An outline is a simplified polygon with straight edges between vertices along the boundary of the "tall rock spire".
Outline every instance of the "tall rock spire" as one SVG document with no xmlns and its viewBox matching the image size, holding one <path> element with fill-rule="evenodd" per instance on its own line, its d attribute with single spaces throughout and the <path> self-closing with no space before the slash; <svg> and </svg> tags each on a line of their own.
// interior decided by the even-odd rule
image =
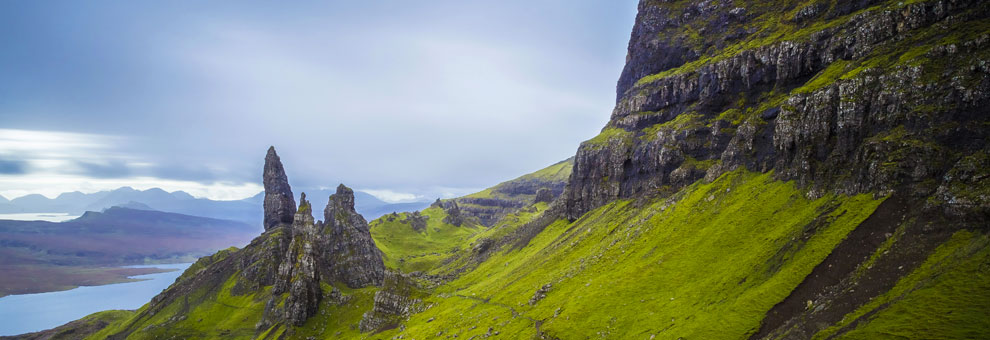
<svg viewBox="0 0 990 340">
<path fill-rule="evenodd" d="M 264 229 L 268 230 L 281 224 L 291 224 L 296 211 L 296 207 L 293 195 L 284 170 L 279 158 L 273 146 L 268 149 L 266 158 L 263 176 L 263 180 L 265 192 L 264 207 Z"/>
</svg>

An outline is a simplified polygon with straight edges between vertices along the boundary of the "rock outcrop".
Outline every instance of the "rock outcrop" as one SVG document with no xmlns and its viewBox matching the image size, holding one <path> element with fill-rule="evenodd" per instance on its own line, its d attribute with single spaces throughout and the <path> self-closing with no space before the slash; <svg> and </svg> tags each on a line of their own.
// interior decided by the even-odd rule
<svg viewBox="0 0 990 340">
<path fill-rule="evenodd" d="M 413 212 L 407 213 L 404 218 L 402 222 L 409 224 L 411 228 L 418 232 L 423 232 L 426 230 L 429 217 L 421 214 L 417 211 Z"/>
<path fill-rule="evenodd" d="M 278 269 L 277 277 L 272 289 L 272 296 L 266 306 L 263 323 L 260 328 L 264 328 L 281 320 L 297 326 L 302 325 L 308 318 L 316 313 L 323 294 L 321 288 L 314 244 L 316 237 L 311 206 L 306 199 L 305 193 L 302 192 L 299 206 L 292 225 L 292 237 L 287 250 Z"/>
<path fill-rule="evenodd" d="M 545 188 L 538 189 L 534 198 L 534 203 L 547 202 L 552 201 L 555 197 L 550 189 Z"/>
<path fill-rule="evenodd" d="M 330 266 L 332 276 L 351 287 L 362 287 L 370 285 L 380 285 L 384 277 L 385 268 L 380 251 L 375 245 L 370 233 L 367 221 L 355 211 L 353 190 L 341 184 L 337 188 L 336 193 L 330 196 L 328 204 L 324 211 L 324 224 L 320 227 L 323 241 L 326 246 L 323 256 Z"/>
<path fill-rule="evenodd" d="M 421 299 L 417 298 L 418 294 L 415 283 L 409 277 L 393 272 L 387 272 L 381 289 L 374 295 L 374 304 L 372 310 L 365 313 L 359 324 L 359 329 L 363 332 L 367 332 L 390 328 L 396 326 L 411 314 L 422 311 L 424 307 Z"/>
<path fill-rule="evenodd" d="M 282 225 L 292 224 L 296 209 L 294 198 L 286 175 L 279 157 L 275 151 L 274 147 L 270 147 L 267 152 L 263 174 L 263 183 L 265 191 L 264 206 L 264 221 L 263 225 L 266 230 Z"/>
<path fill-rule="evenodd" d="M 443 221 L 445 223 L 460 227 L 465 221 L 465 216 L 463 216 L 459 207 L 455 200 L 452 200 L 444 204 L 444 208 L 447 214 Z"/>
</svg>

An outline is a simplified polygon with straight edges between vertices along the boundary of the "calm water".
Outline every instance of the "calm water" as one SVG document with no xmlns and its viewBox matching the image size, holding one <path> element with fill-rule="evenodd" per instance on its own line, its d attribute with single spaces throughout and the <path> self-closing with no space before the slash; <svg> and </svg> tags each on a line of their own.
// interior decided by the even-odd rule
<svg viewBox="0 0 990 340">
<path fill-rule="evenodd" d="M 21 334 L 53 328 L 95 312 L 113 309 L 137 309 L 170 285 L 190 264 L 174 264 L 138 266 L 131 267 L 148 267 L 180 269 L 172 272 L 134 276 L 133 278 L 147 279 L 145 281 L 89 287 L 81 287 L 66 291 L 8 296 L 0 299 L 0 336 Z"/>
<path fill-rule="evenodd" d="M 12 213 L 8 214 L 0 214 L 0 219 L 7 220 L 37 221 L 61 222 L 77 218 L 79 215 L 71 215 L 67 213 Z"/>
</svg>

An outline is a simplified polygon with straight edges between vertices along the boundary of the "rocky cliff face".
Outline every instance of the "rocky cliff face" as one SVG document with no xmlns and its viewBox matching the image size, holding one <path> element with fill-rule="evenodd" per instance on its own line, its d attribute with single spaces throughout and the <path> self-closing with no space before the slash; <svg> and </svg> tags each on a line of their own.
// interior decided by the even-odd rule
<svg viewBox="0 0 990 340">
<path fill-rule="evenodd" d="M 738 3 L 642 1 L 629 46 L 628 62 L 619 82 L 617 105 L 601 135 L 580 145 L 566 193 L 566 216 L 572 219 L 613 199 L 670 192 L 702 178 L 712 179 L 736 168 L 775 173 L 778 178 L 799 181 L 814 198 L 827 193 L 900 192 L 921 199 L 932 196 L 931 206 L 940 209 L 975 209 L 971 214 L 986 214 L 986 198 L 959 207 L 957 200 L 933 194 L 955 186 L 960 179 L 944 176 L 987 153 L 988 119 L 982 112 L 990 97 L 987 31 L 972 30 L 989 14 L 987 2 L 957 0 L 902 3 L 887 1 L 858 1 L 837 3 L 749 2 L 737 8 Z"/>
<path fill-rule="evenodd" d="M 324 211 L 325 221 L 321 227 L 321 240 L 325 246 L 321 254 L 323 259 L 327 261 L 332 277 L 352 287 L 362 287 L 370 285 L 381 285 L 385 270 L 381 254 L 371 237 L 367 221 L 354 210 L 354 195 L 352 189 L 341 184 L 337 189 L 336 193 L 330 196 L 328 204 Z"/>
</svg>

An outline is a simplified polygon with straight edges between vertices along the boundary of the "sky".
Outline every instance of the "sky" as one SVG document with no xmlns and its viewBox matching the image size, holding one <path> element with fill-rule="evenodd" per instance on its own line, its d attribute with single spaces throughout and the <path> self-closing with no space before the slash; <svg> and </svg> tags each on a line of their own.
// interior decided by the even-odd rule
<svg viewBox="0 0 990 340">
<path fill-rule="evenodd" d="M 615 85 L 625 60 L 626 48 L 636 11 L 635 0 L 371 1 L 144 1 L 0 1 L 0 194 L 9 199 L 37 192 L 50 197 L 69 191 L 95 192 L 125 186 L 185 191 L 195 196 L 216 199 L 240 199 L 260 193 L 264 155 L 269 145 L 276 146 L 294 190 L 335 187 L 339 182 L 392 203 L 461 196 L 525 174 L 573 156 L 580 142 L 596 135 L 608 119 L 615 102 Z"/>
</svg>

